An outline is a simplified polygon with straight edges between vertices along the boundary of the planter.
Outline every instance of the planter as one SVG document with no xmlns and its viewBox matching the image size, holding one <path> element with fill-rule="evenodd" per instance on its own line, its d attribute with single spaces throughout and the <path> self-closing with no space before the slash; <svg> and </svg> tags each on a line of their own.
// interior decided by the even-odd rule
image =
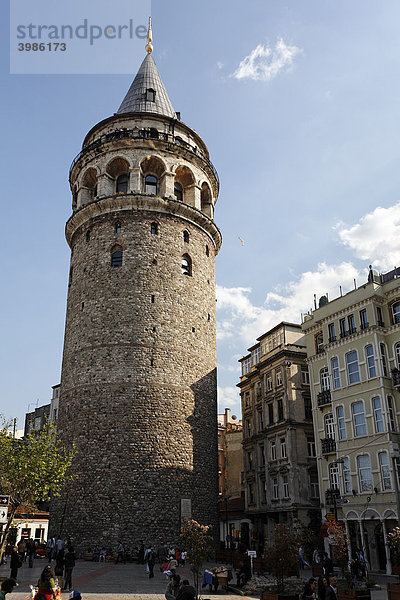
<svg viewBox="0 0 400 600">
<path fill-rule="evenodd" d="M 349 600 L 356 599 L 371 600 L 371 592 L 369 589 L 363 590 L 354 589 L 352 590 L 343 590 L 339 589 L 337 595 L 339 600 Z"/>
<path fill-rule="evenodd" d="M 400 600 L 400 584 L 398 584 L 388 583 L 387 588 L 388 599 L 391 600 Z"/>
<path fill-rule="evenodd" d="M 273 593 L 267 592 L 261 592 L 260 596 L 260 600 L 298 600 L 299 596 L 298 594 Z"/>
</svg>

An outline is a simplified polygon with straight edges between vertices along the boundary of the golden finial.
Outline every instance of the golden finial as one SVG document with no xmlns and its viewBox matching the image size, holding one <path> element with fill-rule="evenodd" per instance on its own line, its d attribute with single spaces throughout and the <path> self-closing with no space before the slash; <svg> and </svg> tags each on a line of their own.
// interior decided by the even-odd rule
<svg viewBox="0 0 400 600">
<path fill-rule="evenodd" d="M 153 50 L 152 39 L 152 32 L 151 21 L 151 17 L 149 17 L 149 24 L 148 29 L 147 42 L 148 42 L 145 48 L 148 54 L 151 54 Z"/>
</svg>

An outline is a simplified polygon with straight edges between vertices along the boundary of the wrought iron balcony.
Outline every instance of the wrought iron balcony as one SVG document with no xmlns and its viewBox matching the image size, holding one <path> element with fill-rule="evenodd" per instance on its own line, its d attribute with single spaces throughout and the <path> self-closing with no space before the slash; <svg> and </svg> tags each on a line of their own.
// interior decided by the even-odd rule
<svg viewBox="0 0 400 600">
<path fill-rule="evenodd" d="M 392 370 L 392 374 L 393 386 L 395 387 L 399 387 L 400 385 L 400 373 L 399 369 L 395 368 L 393 369 Z"/>
<path fill-rule="evenodd" d="M 322 450 L 322 454 L 328 454 L 336 452 L 336 443 L 335 439 L 331 438 L 324 438 L 326 439 L 321 439 Z"/>
<path fill-rule="evenodd" d="M 340 491 L 338 488 L 332 487 L 334 488 L 328 488 L 325 493 L 326 503 L 330 505 L 335 503 L 340 497 Z"/>
<path fill-rule="evenodd" d="M 330 390 L 324 390 L 317 394 L 317 401 L 318 407 L 321 407 L 326 405 L 331 404 L 332 400 L 331 399 L 331 394 Z"/>
</svg>

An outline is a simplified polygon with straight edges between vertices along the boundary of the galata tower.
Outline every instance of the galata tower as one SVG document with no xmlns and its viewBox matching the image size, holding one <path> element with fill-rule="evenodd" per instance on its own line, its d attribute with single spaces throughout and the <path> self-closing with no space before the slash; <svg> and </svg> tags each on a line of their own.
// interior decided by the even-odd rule
<svg viewBox="0 0 400 600">
<path fill-rule="evenodd" d="M 217 454 L 215 257 L 221 245 L 221 235 L 213 219 L 220 184 L 205 144 L 194 130 L 182 122 L 172 105 L 152 56 L 151 23 L 145 57 L 117 113 L 94 126 L 84 138 L 82 149 L 71 165 L 72 214 L 66 225 L 66 237 L 71 253 L 58 427 L 64 443 L 77 447 L 72 469 L 77 476 L 52 506 L 50 533 L 70 537 L 79 552 L 95 545 L 115 545 L 118 540 L 131 545 L 139 540 L 156 544 L 160 541 L 178 543 L 181 520 L 190 517 L 217 529 Z"/>
</svg>

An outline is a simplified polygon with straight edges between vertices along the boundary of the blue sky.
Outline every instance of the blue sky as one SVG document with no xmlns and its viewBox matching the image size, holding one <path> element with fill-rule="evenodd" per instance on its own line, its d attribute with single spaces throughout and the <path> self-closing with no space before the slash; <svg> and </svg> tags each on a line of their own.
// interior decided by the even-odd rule
<svg viewBox="0 0 400 600">
<path fill-rule="evenodd" d="M 207 144 L 221 180 L 221 191 L 214 217 L 223 234 L 223 245 L 216 263 L 220 407 L 231 406 L 237 414 L 239 403 L 235 386 L 239 379 L 238 360 L 257 337 L 283 319 L 299 321 L 301 313 L 312 307 L 313 294 L 337 296 L 341 284 L 345 290 L 365 280 L 367 265 L 371 263 L 385 271 L 400 263 L 400 147 L 398 141 L 400 114 L 400 41 L 398 35 L 400 4 L 394 1 L 261 0 L 204 2 L 153 0 L 152 5 L 154 56 L 175 109 L 182 112 L 182 120 L 198 131 Z M 141 62 L 132 50 L 132 75 L 9 75 L 9 14 L 2 3 L 1 33 L 2 201 L 2 262 L 0 411 L 22 423 L 29 404 L 49 402 L 51 386 L 59 382 L 62 351 L 69 255 L 63 229 L 72 209 L 67 170 L 89 128 L 117 110 Z M 106 3 L 98 0 L 99 18 Z"/>
</svg>

